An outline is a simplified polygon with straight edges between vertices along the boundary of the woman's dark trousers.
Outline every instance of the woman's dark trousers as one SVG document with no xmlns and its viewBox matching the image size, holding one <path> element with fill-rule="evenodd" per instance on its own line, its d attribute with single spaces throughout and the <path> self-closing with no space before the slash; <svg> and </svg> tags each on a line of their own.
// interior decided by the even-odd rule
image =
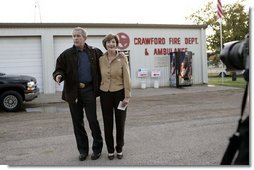
<svg viewBox="0 0 254 170">
<path fill-rule="evenodd" d="M 127 108 L 125 111 L 119 110 L 117 109 L 119 102 L 123 100 L 124 98 L 124 90 L 119 90 L 121 91 L 111 92 L 102 92 L 100 98 L 102 111 L 104 124 L 105 139 L 107 147 L 108 153 L 114 153 L 114 141 L 113 132 L 114 116 L 115 114 L 116 132 L 116 150 L 118 153 L 122 152 L 122 149 L 124 145 L 124 132 L 125 126 L 126 114 Z"/>
</svg>

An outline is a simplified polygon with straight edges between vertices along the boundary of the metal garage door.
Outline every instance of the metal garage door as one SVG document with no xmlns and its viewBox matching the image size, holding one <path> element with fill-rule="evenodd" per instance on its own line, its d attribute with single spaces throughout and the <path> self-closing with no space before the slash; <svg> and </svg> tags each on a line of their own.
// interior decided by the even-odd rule
<svg viewBox="0 0 254 170">
<path fill-rule="evenodd" d="M 63 37 L 54 37 L 54 52 L 55 62 L 58 57 L 65 49 L 70 48 L 73 44 L 72 37 L 70 36 L 67 36 Z M 100 48 L 104 53 L 105 51 L 105 50 L 102 44 L 102 42 L 103 36 L 100 37 L 96 36 L 89 36 L 87 40 L 87 43 L 92 46 L 93 46 Z M 62 91 L 63 87 L 63 83 L 61 83 L 61 85 L 56 84 L 56 91 Z"/>
<path fill-rule="evenodd" d="M 40 89 L 40 91 L 43 91 L 42 78 L 42 64 L 41 45 L 41 41 L 40 37 L 0 37 L 0 72 L 3 72 L 9 74 L 18 74 L 29 75 L 33 76 L 37 79 L 37 83 Z"/>
</svg>

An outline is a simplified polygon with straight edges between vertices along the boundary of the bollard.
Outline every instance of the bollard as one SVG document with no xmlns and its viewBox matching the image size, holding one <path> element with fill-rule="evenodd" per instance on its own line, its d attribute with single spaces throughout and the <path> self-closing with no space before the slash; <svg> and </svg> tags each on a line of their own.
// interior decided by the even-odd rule
<svg viewBox="0 0 254 170">
<path fill-rule="evenodd" d="M 145 89 L 146 87 L 146 83 L 147 82 L 143 81 L 141 83 L 141 89 Z"/>
<path fill-rule="evenodd" d="M 154 83 L 154 88 L 159 88 L 159 81 L 155 80 Z"/>
</svg>

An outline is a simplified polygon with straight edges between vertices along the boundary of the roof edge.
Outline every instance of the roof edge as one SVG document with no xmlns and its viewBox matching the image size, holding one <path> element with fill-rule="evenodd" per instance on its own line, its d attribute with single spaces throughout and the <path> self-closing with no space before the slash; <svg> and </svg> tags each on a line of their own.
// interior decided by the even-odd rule
<svg viewBox="0 0 254 170">
<path fill-rule="evenodd" d="M 104 27 L 123 28 L 121 27 L 128 28 L 184 28 L 188 29 L 193 28 L 201 28 L 206 29 L 207 27 L 207 25 L 184 25 L 176 24 L 143 24 L 135 23 L 137 24 L 131 23 L 0 23 L 0 28 L 46 28 L 44 27 L 49 28 L 57 27 L 55 28 L 69 27 L 73 28 L 78 26 L 86 28 L 97 27 Z"/>
</svg>

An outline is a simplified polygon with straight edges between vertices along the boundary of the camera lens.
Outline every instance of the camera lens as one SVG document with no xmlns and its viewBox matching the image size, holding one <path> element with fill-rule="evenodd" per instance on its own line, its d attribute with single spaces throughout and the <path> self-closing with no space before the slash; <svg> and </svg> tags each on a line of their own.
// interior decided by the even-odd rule
<svg viewBox="0 0 254 170">
<path fill-rule="evenodd" d="M 246 52 L 247 46 L 247 41 L 241 41 L 243 42 L 235 41 L 234 42 L 230 42 L 225 44 L 225 46 L 221 52 L 220 57 L 220 58 L 225 65 L 226 65 L 227 69 L 227 70 L 231 71 L 236 70 L 241 70 L 245 69 L 246 59 L 248 55 Z"/>
</svg>

